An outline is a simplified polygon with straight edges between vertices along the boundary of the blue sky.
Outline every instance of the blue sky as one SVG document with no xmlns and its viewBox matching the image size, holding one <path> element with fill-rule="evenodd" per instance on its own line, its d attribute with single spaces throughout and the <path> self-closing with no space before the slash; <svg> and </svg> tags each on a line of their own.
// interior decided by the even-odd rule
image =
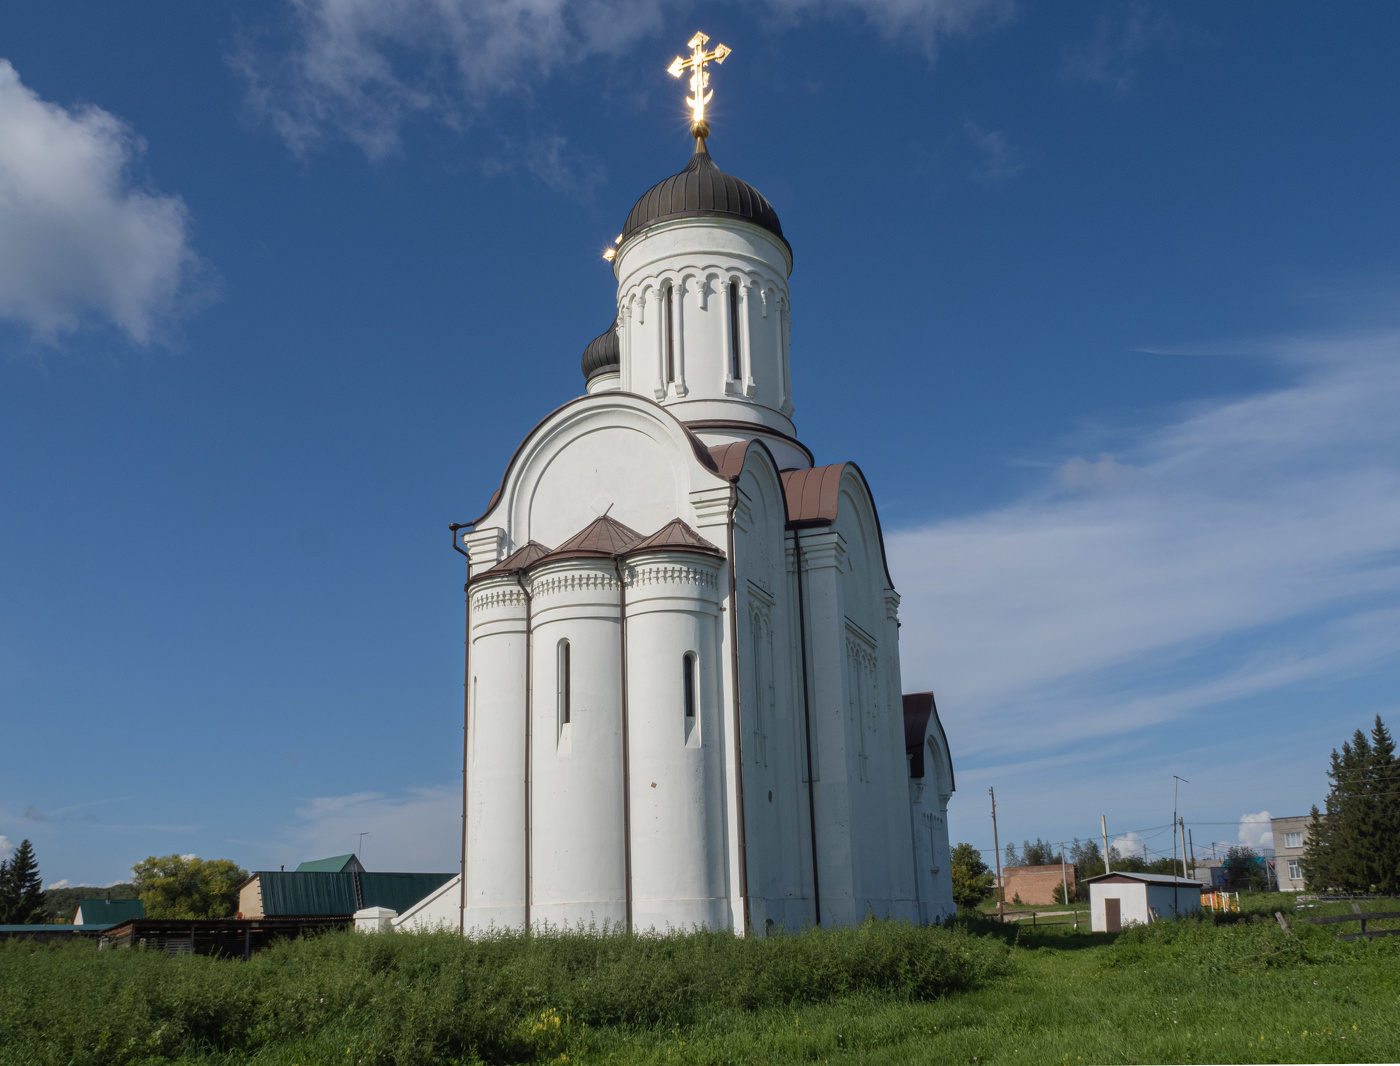
<svg viewBox="0 0 1400 1066">
<path fill-rule="evenodd" d="M 793 247 L 795 421 L 821 462 L 856 459 L 876 490 L 902 606 L 905 689 L 935 688 L 958 768 L 952 835 L 990 849 L 986 788 L 996 785 L 1003 838 L 1095 836 L 1099 822 L 1167 853 L 1174 773 L 1195 842 L 1257 840 L 1250 813 L 1299 814 L 1324 795 L 1326 752 L 1379 713 L 1395 723 L 1400 676 L 1400 285 L 1399 10 L 1388 4 L 783 0 L 708 6 L 647 0 L 287 0 L 119 5 L 57 1 L 0 8 L 0 704 L 0 845 L 32 837 L 49 881 L 110 883 L 145 855 L 194 852 L 260 869 L 362 846 L 370 869 L 454 868 L 459 780 L 461 573 L 445 524 L 478 514 L 516 443 L 541 415 L 581 391 L 580 350 L 610 321 L 613 277 L 599 256 L 641 191 L 686 161 L 683 93 L 663 70 L 697 27 L 735 50 L 714 78 L 712 154 L 774 201 Z"/>
</svg>

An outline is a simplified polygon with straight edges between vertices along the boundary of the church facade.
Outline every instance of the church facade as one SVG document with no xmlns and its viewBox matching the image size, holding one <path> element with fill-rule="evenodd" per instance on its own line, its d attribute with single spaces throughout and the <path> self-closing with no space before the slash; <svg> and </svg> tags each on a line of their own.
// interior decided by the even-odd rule
<svg viewBox="0 0 1400 1066">
<path fill-rule="evenodd" d="M 818 466 L 794 426 L 789 279 L 793 256 L 774 209 L 756 189 L 717 168 L 705 145 L 706 126 L 685 169 L 644 193 L 629 215 L 611 260 L 617 283 L 614 323 L 583 352 L 585 394 L 547 415 L 519 445 L 484 513 L 453 533 L 468 562 L 463 874 L 410 917 L 409 926 L 449 925 L 465 932 L 610 923 L 640 930 L 705 927 L 754 932 L 860 922 L 868 913 L 926 923 L 952 915 L 946 809 L 953 787 L 952 763 L 931 695 L 901 696 L 897 593 L 888 574 L 876 504 L 860 468 L 849 462 Z"/>
</svg>

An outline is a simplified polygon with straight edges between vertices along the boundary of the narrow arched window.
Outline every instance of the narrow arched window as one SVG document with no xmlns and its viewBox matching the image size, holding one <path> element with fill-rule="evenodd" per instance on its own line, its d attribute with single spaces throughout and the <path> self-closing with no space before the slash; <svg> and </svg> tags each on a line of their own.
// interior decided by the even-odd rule
<svg viewBox="0 0 1400 1066">
<path fill-rule="evenodd" d="M 663 326 L 665 353 L 666 379 L 668 383 L 672 383 L 676 380 L 675 367 L 675 348 L 673 318 L 673 305 L 674 289 L 671 283 L 666 283 L 663 289 Z"/>
<path fill-rule="evenodd" d="M 558 721 L 561 728 L 571 722 L 571 653 L 569 640 L 561 640 L 558 645 L 558 662 L 557 667 L 558 689 Z"/>
<path fill-rule="evenodd" d="M 696 679 L 695 674 L 696 658 L 693 653 L 688 653 L 683 656 L 682 664 L 684 716 L 689 721 L 693 721 L 696 716 Z"/>
<path fill-rule="evenodd" d="M 735 380 L 740 380 L 742 375 L 741 366 L 739 310 L 739 291 L 738 282 L 732 280 L 728 286 L 728 296 L 730 316 L 730 377 Z"/>
</svg>

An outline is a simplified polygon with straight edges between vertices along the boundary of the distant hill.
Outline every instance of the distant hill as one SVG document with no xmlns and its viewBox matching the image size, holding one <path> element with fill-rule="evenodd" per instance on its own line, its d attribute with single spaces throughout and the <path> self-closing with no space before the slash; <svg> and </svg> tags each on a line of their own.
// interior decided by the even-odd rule
<svg viewBox="0 0 1400 1066">
<path fill-rule="evenodd" d="M 86 886 L 66 887 L 47 890 L 43 895 L 43 906 L 52 921 L 71 921 L 79 900 L 96 898 L 133 899 L 138 898 L 138 893 L 134 885 L 127 883 L 122 883 L 106 887 Z"/>
</svg>

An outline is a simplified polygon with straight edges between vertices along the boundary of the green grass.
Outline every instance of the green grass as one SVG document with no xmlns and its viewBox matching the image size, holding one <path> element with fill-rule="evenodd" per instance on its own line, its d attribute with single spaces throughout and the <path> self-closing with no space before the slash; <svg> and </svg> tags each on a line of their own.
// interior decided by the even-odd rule
<svg viewBox="0 0 1400 1066">
<path fill-rule="evenodd" d="M 1291 896 L 1245 897 L 1246 913 L 1236 919 L 1166 922 L 1114 936 L 970 921 L 955 929 L 918 929 L 875 921 L 855 930 L 811 932 L 764 941 L 711 933 L 650 939 L 597 933 L 466 942 L 452 936 L 335 935 L 278 945 L 248 963 L 127 951 L 96 953 L 87 945 L 0 944 L 0 1064 L 205 1062 L 258 1064 L 494 1062 L 668 1063 L 1141 1062 L 1383 1062 L 1400 1060 L 1400 937 L 1340 943 L 1336 926 L 1310 926 L 1305 918 L 1350 910 L 1344 903 L 1293 912 Z M 1285 910 L 1296 935 L 1286 935 L 1265 911 Z"/>
</svg>

